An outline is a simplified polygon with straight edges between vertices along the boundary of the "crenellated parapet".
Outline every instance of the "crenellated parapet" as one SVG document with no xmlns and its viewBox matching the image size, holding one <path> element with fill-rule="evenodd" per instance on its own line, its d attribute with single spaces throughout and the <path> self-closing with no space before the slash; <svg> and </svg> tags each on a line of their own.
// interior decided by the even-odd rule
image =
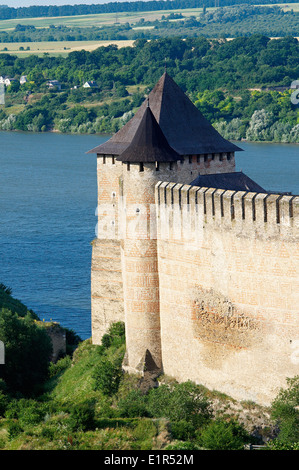
<svg viewBox="0 0 299 470">
<path fill-rule="evenodd" d="M 288 195 L 225 190 L 212 188 L 206 188 L 168 182 L 159 182 L 156 186 L 156 200 L 159 216 L 159 231 L 161 238 L 170 232 L 172 237 L 179 237 L 183 240 L 198 239 L 205 224 L 213 225 L 214 229 L 235 231 L 241 237 L 255 236 L 265 239 L 269 237 L 282 237 L 296 240 L 299 235 L 299 196 L 292 196 Z"/>
</svg>

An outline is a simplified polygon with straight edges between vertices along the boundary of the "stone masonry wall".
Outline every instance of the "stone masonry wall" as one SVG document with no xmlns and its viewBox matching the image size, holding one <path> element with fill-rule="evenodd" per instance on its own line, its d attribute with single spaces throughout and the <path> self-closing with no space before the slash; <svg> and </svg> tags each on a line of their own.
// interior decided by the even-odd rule
<svg viewBox="0 0 299 470">
<path fill-rule="evenodd" d="M 128 205 L 145 202 L 142 198 L 137 198 L 136 189 L 141 187 L 151 195 L 154 206 L 154 187 L 156 182 L 162 179 L 190 183 L 199 173 L 204 174 L 234 171 L 235 165 L 234 154 L 218 154 L 195 155 L 185 156 L 181 161 L 171 164 L 160 164 L 156 170 L 153 164 L 149 171 L 140 172 L 138 164 L 129 166 L 117 161 L 116 156 L 112 155 L 98 155 L 97 160 L 98 203 L 97 212 L 97 236 L 93 242 L 91 277 L 92 339 L 94 344 L 100 344 L 102 336 L 108 329 L 111 323 L 125 320 L 122 267 L 121 262 L 121 241 L 124 237 L 123 230 L 120 224 L 120 220 L 123 214 L 123 208 L 120 204 L 121 200 L 125 199 Z M 150 180 L 143 175 L 150 175 Z M 143 185 L 146 179 L 147 188 Z M 126 180 L 126 188 L 123 187 Z"/>
<path fill-rule="evenodd" d="M 92 324 L 92 340 L 94 344 L 100 344 L 102 336 L 106 333 L 111 323 L 119 321 L 124 321 L 123 290 L 121 265 L 120 242 L 117 237 L 118 227 L 119 183 L 119 179 L 122 172 L 122 164 L 116 161 L 115 157 L 111 155 L 97 157 L 98 206 L 96 214 L 97 218 L 96 237 L 93 242 L 92 253 L 91 278 L 91 302 Z"/>
<path fill-rule="evenodd" d="M 299 197 L 272 195 L 218 190 L 165 182 L 156 184 L 161 335 L 163 372 L 181 381 L 190 379 L 216 390 L 221 391 L 241 400 L 251 400 L 263 404 L 269 404 L 280 387 L 286 386 L 286 378 L 297 375 L 299 370 Z"/>
</svg>

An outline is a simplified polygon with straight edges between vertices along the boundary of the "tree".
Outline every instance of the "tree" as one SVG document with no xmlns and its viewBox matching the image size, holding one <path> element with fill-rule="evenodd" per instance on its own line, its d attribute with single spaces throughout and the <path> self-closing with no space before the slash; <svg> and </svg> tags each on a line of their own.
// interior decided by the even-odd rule
<svg viewBox="0 0 299 470">
<path fill-rule="evenodd" d="M 284 444 L 299 443 L 299 409 L 298 411 L 299 403 L 299 376 L 287 380 L 288 388 L 286 389 L 281 389 L 279 393 L 272 404 L 271 411 L 272 419 L 276 421 L 279 427 L 278 441 Z"/>
<path fill-rule="evenodd" d="M 210 417 L 210 404 L 208 400 L 201 391 L 200 387 L 190 381 L 179 384 L 178 383 L 169 386 L 165 384 L 161 385 L 156 389 L 152 389 L 149 393 L 148 400 L 148 410 L 151 415 L 155 417 L 163 417 L 167 418 L 171 421 L 175 422 L 183 420 L 192 424 L 196 427 L 203 425 Z"/>
<path fill-rule="evenodd" d="M 206 427 L 200 434 L 199 441 L 200 445 L 206 449 L 213 450 L 242 450 L 245 444 L 249 442 L 250 438 L 243 425 L 240 424 L 233 420 L 227 422 L 223 420 L 215 420 Z"/>
<path fill-rule="evenodd" d="M 52 346 L 51 341 L 45 330 L 36 323 L 31 314 L 28 314 L 23 318 L 7 309 L 3 309 L 0 313 L 0 338 L 3 342 L 5 347 L 5 364 L 0 366 L 0 376 L 5 382 L 11 391 L 16 392 L 20 392 L 26 395 L 33 394 L 38 391 L 47 377 L 49 361 L 52 353 Z"/>
</svg>

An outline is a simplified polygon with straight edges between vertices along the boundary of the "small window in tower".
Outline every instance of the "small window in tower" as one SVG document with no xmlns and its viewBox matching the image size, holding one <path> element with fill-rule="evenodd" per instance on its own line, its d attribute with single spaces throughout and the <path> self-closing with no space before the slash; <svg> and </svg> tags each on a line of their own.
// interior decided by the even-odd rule
<svg viewBox="0 0 299 470">
<path fill-rule="evenodd" d="M 219 155 L 219 160 L 222 161 L 223 161 L 223 155 L 221 152 Z"/>
<path fill-rule="evenodd" d="M 208 155 L 204 155 L 204 162 L 206 163 L 208 160 Z"/>
<path fill-rule="evenodd" d="M 159 171 L 159 162 L 155 162 L 156 167 L 156 171 Z"/>
<path fill-rule="evenodd" d="M 130 171 L 130 164 L 128 161 L 127 166 L 127 171 Z"/>
<path fill-rule="evenodd" d="M 142 172 L 144 171 L 144 167 L 143 163 L 140 163 L 139 166 L 139 171 Z"/>
<path fill-rule="evenodd" d="M 106 155 L 103 155 L 103 164 L 107 163 L 106 162 Z"/>
<path fill-rule="evenodd" d="M 193 163 L 192 162 L 192 157 L 193 156 L 189 155 L 189 164 Z"/>
<path fill-rule="evenodd" d="M 227 154 L 227 160 L 229 161 L 231 159 L 231 155 L 232 155 L 229 151 Z"/>
<path fill-rule="evenodd" d="M 197 159 L 197 163 L 200 163 L 200 156 L 198 154 Z"/>
<path fill-rule="evenodd" d="M 115 164 L 115 157 L 116 156 L 112 155 L 112 164 Z"/>
<path fill-rule="evenodd" d="M 170 162 L 169 167 L 170 170 L 174 169 L 173 168 L 173 162 Z"/>
</svg>

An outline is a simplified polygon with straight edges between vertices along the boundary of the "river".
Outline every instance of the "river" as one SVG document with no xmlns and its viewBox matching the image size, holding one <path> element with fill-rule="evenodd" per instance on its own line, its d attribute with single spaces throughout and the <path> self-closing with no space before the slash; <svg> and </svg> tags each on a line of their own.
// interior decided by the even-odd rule
<svg viewBox="0 0 299 470">
<path fill-rule="evenodd" d="M 89 338 L 91 334 L 90 290 L 91 242 L 95 236 L 97 195 L 96 178 L 96 155 L 85 153 L 90 149 L 107 140 L 110 136 L 80 135 L 69 135 L 53 133 L 42 133 L 0 132 L 0 213 L 1 217 L 0 234 L 0 281 L 12 289 L 13 296 L 20 300 L 29 308 L 35 311 L 41 319 L 57 321 L 66 327 L 72 329 L 84 339 Z M 236 170 L 241 170 L 267 190 L 280 191 L 291 191 L 295 194 L 299 194 L 299 146 L 295 144 L 266 144 L 241 142 L 237 144 L 245 150 L 236 154 Z"/>
</svg>

